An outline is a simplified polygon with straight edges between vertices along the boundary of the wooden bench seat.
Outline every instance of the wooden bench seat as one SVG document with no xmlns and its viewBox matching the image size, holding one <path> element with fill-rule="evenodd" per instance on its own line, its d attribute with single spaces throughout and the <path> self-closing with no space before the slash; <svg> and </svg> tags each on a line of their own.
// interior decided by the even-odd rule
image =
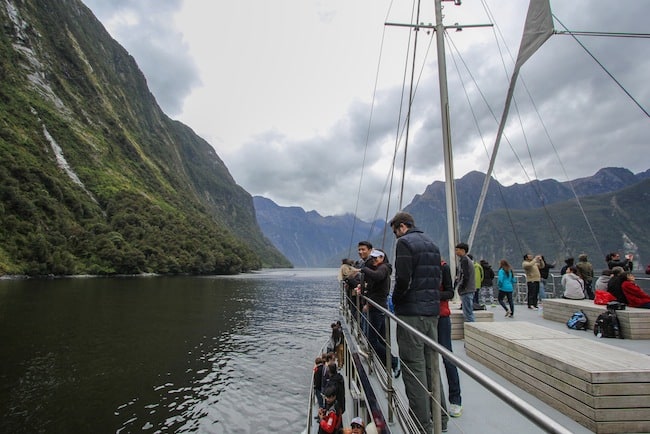
<svg viewBox="0 0 650 434">
<path fill-rule="evenodd" d="M 451 317 L 452 336 L 452 340 L 460 340 L 464 339 L 464 316 L 461 309 L 458 306 L 460 305 L 450 305 Z M 476 322 L 493 322 L 493 312 L 488 310 L 483 310 L 481 311 L 474 311 L 474 317 Z"/>
<path fill-rule="evenodd" d="M 588 318 L 588 328 L 593 330 L 593 325 L 598 315 L 606 310 L 605 306 L 595 304 L 590 300 L 573 300 L 558 298 L 556 299 L 545 299 L 543 305 L 543 318 L 550 320 L 562 322 L 566 322 L 576 310 L 582 310 Z M 616 311 L 623 337 L 627 339 L 650 339 L 650 309 L 628 307 L 624 310 Z"/>
<path fill-rule="evenodd" d="M 551 329 L 527 322 L 513 321 L 509 322 L 478 322 L 465 324 L 465 350 L 468 356 L 480 362 L 509 381 L 562 412 L 596 433 L 629 433 L 650 432 L 650 357 L 598 341 Z"/>
</svg>

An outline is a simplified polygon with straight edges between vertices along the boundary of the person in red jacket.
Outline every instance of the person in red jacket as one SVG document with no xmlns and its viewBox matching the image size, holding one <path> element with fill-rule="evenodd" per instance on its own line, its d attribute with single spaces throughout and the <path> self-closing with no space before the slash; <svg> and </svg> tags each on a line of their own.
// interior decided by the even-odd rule
<svg viewBox="0 0 650 434">
<path fill-rule="evenodd" d="M 342 423 L 342 411 L 336 399 L 337 391 L 335 386 L 329 385 L 324 392 L 325 398 L 325 408 L 319 409 L 319 434 L 331 434 L 337 432 Z"/>
<path fill-rule="evenodd" d="M 641 289 L 635 282 L 635 276 L 629 272 L 624 272 L 621 277 L 622 283 L 621 288 L 627 300 L 630 307 L 646 308 L 650 310 L 650 296 Z"/>
</svg>

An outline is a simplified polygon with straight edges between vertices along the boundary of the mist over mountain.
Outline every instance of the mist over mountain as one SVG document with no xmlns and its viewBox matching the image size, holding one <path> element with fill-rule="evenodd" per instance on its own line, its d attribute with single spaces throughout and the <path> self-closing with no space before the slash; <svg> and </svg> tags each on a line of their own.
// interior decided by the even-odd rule
<svg viewBox="0 0 650 434">
<path fill-rule="evenodd" d="M 252 197 L 236 183 L 214 149 L 185 125 L 169 118 L 161 111 L 134 59 L 110 36 L 86 6 L 76 0 L 4 2 L 0 8 L 0 186 L 0 274 L 57 275 L 65 274 L 168 273 L 235 273 L 267 266 L 289 266 L 289 262 L 263 235 L 256 221 Z"/>
<path fill-rule="evenodd" d="M 650 257 L 648 198 L 650 194 L 650 170 L 636 174 L 626 169 L 609 167 L 598 170 L 593 176 L 562 182 L 550 179 L 504 187 L 495 180 L 491 180 L 472 251 L 475 256 L 496 263 L 502 258 L 508 258 L 517 267 L 524 252 L 542 253 L 549 259 L 558 261 L 587 251 L 596 266 L 609 251 L 634 252 L 640 265 Z M 316 212 L 305 213 L 302 209 L 280 207 L 268 200 L 256 197 L 255 203 L 258 220 L 266 236 L 295 264 L 297 259 L 289 251 L 300 252 L 308 246 L 309 254 L 300 258 L 300 266 L 330 266 L 337 263 L 335 259 L 349 251 L 352 215 L 342 218 L 321 216 Z M 421 195 L 417 195 L 404 209 L 415 217 L 417 226 L 424 230 L 439 246 L 443 254 L 447 253 L 447 227 L 444 182 L 436 181 L 427 187 Z M 471 172 L 456 181 L 461 240 L 467 240 L 485 176 L 479 172 Z M 384 224 L 376 222 L 365 232 L 351 236 L 355 247 L 358 240 L 369 239 L 382 246 Z M 393 239 L 389 231 L 384 247 L 391 252 Z M 332 221 L 336 222 L 337 230 L 327 231 Z"/>
</svg>

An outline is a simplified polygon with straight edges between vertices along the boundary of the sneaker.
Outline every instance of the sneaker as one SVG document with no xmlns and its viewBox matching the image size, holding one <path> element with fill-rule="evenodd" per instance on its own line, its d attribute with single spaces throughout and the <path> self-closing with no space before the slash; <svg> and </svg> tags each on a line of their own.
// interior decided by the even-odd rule
<svg viewBox="0 0 650 434">
<path fill-rule="evenodd" d="M 536 306 L 533 306 L 532 309 L 536 311 L 540 309 Z"/>
<path fill-rule="evenodd" d="M 449 416 L 454 417 L 456 418 L 461 416 L 462 412 L 462 405 L 450 404 L 449 412 Z"/>
<path fill-rule="evenodd" d="M 441 430 L 443 432 L 448 432 L 448 428 L 446 423 L 442 425 Z"/>
<path fill-rule="evenodd" d="M 401 364 L 399 358 L 396 358 L 397 362 L 396 365 L 393 369 L 394 378 L 399 378 L 399 377 L 401 374 Z"/>
<path fill-rule="evenodd" d="M 508 310 L 507 312 L 506 310 L 505 317 L 509 317 L 511 314 L 512 313 Z"/>
</svg>

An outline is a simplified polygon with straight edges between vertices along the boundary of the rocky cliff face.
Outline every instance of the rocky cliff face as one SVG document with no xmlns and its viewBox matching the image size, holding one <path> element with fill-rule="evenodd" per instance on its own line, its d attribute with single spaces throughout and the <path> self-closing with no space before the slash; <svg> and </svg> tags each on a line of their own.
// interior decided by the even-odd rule
<svg viewBox="0 0 650 434">
<path fill-rule="evenodd" d="M 87 8 L 78 0 L 6 1 L 0 3 L 0 184 L 0 274 L 147 273 L 231 273 L 267 266 L 290 265 L 263 235 L 257 224 L 251 196 L 236 184 L 213 148 L 184 125 L 168 118 L 159 108 L 133 58 L 112 38 Z"/>
</svg>

